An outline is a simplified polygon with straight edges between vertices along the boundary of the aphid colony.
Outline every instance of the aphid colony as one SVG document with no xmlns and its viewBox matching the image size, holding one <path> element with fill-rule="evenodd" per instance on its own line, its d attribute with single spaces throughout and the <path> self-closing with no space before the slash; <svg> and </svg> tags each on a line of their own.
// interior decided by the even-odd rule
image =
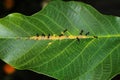
<svg viewBox="0 0 120 80">
<path fill-rule="evenodd" d="M 82 30 L 80 31 L 79 36 L 75 36 L 71 35 L 72 36 L 67 36 L 63 35 L 65 34 L 65 32 L 69 31 L 66 29 L 62 32 L 61 33 L 61 34 L 57 36 L 53 35 L 52 36 L 49 34 L 46 36 L 45 34 L 41 34 L 41 37 L 37 32 L 36 36 L 31 37 L 30 39 L 37 40 L 49 40 L 47 39 L 52 40 L 56 40 L 69 39 L 77 39 L 77 41 L 80 41 L 81 38 L 99 38 L 96 36 L 88 36 L 90 37 L 86 36 L 90 34 L 90 32 L 87 32 L 84 36 L 83 33 L 85 31 Z"/>
</svg>

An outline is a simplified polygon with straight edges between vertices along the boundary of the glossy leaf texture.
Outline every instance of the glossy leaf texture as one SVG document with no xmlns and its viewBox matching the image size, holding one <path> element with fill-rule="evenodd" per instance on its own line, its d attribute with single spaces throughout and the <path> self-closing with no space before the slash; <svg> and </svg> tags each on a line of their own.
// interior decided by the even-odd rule
<svg viewBox="0 0 120 80">
<path fill-rule="evenodd" d="M 0 19 L 0 57 L 2 60 L 18 69 L 24 70 L 25 69 L 34 71 L 38 73 L 47 75 L 52 77 L 56 79 L 65 80 L 108 80 L 120 73 L 120 17 L 104 15 L 100 13 L 92 7 L 89 5 L 84 3 L 71 1 L 70 2 L 56 1 L 52 1 L 43 9 L 39 12 L 31 16 L 26 16 L 18 13 L 14 13 L 9 15 L 4 18 Z M 68 30 L 65 32 L 64 34 L 64 30 Z M 99 38 L 93 38 L 95 37 L 93 36 L 97 37 Z M 87 33 L 88 35 L 85 34 Z"/>
</svg>

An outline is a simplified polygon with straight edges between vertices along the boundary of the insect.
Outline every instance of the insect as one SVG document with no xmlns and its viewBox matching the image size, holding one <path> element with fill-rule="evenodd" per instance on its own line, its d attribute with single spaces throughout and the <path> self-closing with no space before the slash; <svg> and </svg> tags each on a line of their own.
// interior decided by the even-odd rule
<svg viewBox="0 0 120 80">
<path fill-rule="evenodd" d="M 39 34 L 37 32 L 36 36 L 39 37 Z"/>
<path fill-rule="evenodd" d="M 63 34 L 60 34 L 59 37 L 63 36 Z"/>
<path fill-rule="evenodd" d="M 50 38 L 50 34 L 48 34 L 48 38 Z"/>
<path fill-rule="evenodd" d="M 79 43 L 80 41 L 80 40 L 77 36 L 76 38 Z"/>
<path fill-rule="evenodd" d="M 86 36 L 90 34 L 90 32 L 88 32 L 85 34 Z"/>
<path fill-rule="evenodd" d="M 81 30 L 80 35 L 84 34 L 83 33 L 83 30 Z"/>
<path fill-rule="evenodd" d="M 64 33 L 68 30 L 66 29 L 62 32 Z"/>
<path fill-rule="evenodd" d="M 98 36 L 93 36 L 94 38 L 98 38 Z"/>
<path fill-rule="evenodd" d="M 65 34 L 65 32 L 69 31 L 67 29 L 63 30 L 60 35 L 57 36 L 54 34 L 51 37 L 51 34 L 46 35 L 43 33 L 41 34 L 41 36 L 38 33 L 36 33 L 36 36 L 31 37 L 30 39 L 41 40 L 41 39 L 58 40 L 59 39 L 61 40 L 61 39 L 76 39 L 79 42 L 81 41 L 81 38 L 87 38 L 86 36 L 90 34 L 90 32 L 88 32 L 84 36 L 83 33 L 84 31 L 82 30 L 80 31 L 79 36 L 73 36 L 73 35 L 70 35 L 70 36 L 65 36 L 64 34 Z M 98 36 L 94 36 L 92 38 L 98 38 Z M 83 35 L 83 36 L 82 35 Z M 62 36 L 62 37 L 61 36 Z M 91 37 L 90 37 L 91 38 Z"/>
<path fill-rule="evenodd" d="M 45 37 L 45 34 L 42 34 L 43 37 Z"/>
<path fill-rule="evenodd" d="M 64 33 L 68 30 L 66 29 L 62 32 L 61 33 L 59 36 L 60 37 L 64 35 Z"/>
</svg>

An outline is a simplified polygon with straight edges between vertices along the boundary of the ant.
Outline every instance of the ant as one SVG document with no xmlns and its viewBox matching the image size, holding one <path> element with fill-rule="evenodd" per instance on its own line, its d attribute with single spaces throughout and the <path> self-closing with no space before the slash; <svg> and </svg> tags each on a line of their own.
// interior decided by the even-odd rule
<svg viewBox="0 0 120 80">
<path fill-rule="evenodd" d="M 42 34 L 43 37 L 45 37 L 45 34 Z"/>
<path fill-rule="evenodd" d="M 98 38 L 98 36 L 93 36 L 94 38 Z"/>
<path fill-rule="evenodd" d="M 62 32 L 64 33 L 68 30 L 66 29 Z"/>
<path fill-rule="evenodd" d="M 50 34 L 48 34 L 48 38 L 50 38 Z"/>
<path fill-rule="evenodd" d="M 36 36 L 39 37 L 39 34 L 37 32 Z"/>
<path fill-rule="evenodd" d="M 77 36 L 76 38 L 79 43 L 80 41 L 80 40 Z"/>
<path fill-rule="evenodd" d="M 80 35 L 84 34 L 83 33 L 83 30 L 81 30 Z"/>
<path fill-rule="evenodd" d="M 63 34 L 60 34 L 59 37 L 63 36 Z"/>
<path fill-rule="evenodd" d="M 88 32 L 85 34 L 86 36 L 90 34 L 90 32 Z"/>
<path fill-rule="evenodd" d="M 64 33 L 68 30 L 66 29 L 58 36 L 60 37 L 64 35 Z"/>
</svg>

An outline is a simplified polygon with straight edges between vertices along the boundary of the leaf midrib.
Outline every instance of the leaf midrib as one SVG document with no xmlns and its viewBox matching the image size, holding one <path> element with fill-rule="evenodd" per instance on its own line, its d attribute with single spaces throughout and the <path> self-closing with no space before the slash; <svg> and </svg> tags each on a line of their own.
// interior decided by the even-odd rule
<svg viewBox="0 0 120 80">
<path fill-rule="evenodd" d="M 34 39 L 30 39 L 30 37 L 0 37 L 0 39 L 13 39 L 13 40 L 25 40 L 26 38 L 27 40 L 34 40 Z M 117 34 L 117 35 L 106 35 L 106 36 L 97 36 L 98 38 L 120 38 L 120 34 Z M 80 39 L 88 39 L 88 38 L 94 38 L 93 36 L 81 36 L 81 38 Z M 48 39 L 45 39 L 44 38 L 39 40 L 51 40 L 49 38 Z M 78 37 L 78 36 L 72 36 L 75 37 L 74 39 L 76 39 L 76 37 Z M 60 40 L 63 40 L 68 38 L 60 39 Z M 40 36 L 41 38 L 42 36 Z M 57 38 L 58 36 L 56 36 Z M 65 37 L 67 37 L 66 35 Z M 69 37 L 68 39 L 70 39 Z M 82 37 L 84 37 L 82 38 Z M 35 37 L 35 36 L 34 36 Z M 47 36 L 46 36 L 47 37 Z M 72 39 L 73 39 L 73 38 Z"/>
</svg>

